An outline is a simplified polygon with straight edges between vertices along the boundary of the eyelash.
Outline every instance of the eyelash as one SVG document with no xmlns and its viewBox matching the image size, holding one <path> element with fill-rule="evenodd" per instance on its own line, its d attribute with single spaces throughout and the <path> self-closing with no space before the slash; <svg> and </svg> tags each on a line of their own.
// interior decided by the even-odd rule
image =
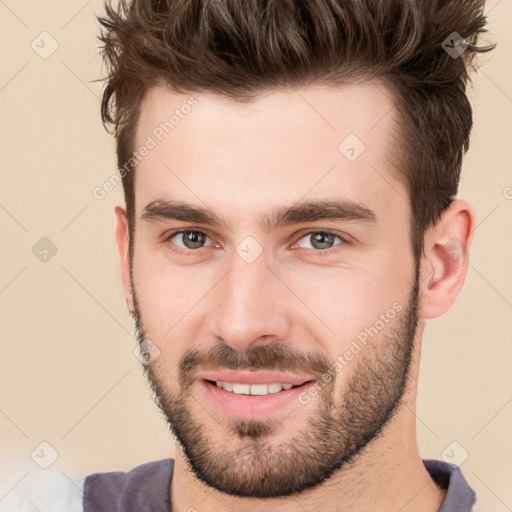
<svg viewBox="0 0 512 512">
<path fill-rule="evenodd" d="M 317 256 L 321 257 L 328 256 L 340 246 L 346 245 L 350 245 L 351 241 L 335 232 L 328 230 L 312 230 L 307 232 L 301 233 L 300 237 L 291 245 L 295 245 L 307 235 L 318 234 L 322 234 L 331 235 L 341 240 L 341 243 L 334 246 L 328 249 L 319 250 L 311 249 L 306 249 L 306 251 L 312 251 Z M 202 254 L 204 247 L 197 249 L 183 249 L 172 244 L 172 250 L 180 254 L 184 254 L 188 256 L 192 254 L 199 256 Z M 192 229 L 181 229 L 172 232 L 164 238 L 165 242 L 169 241 L 178 234 L 188 233 L 190 232 L 203 234 L 208 237 L 208 234 L 203 231 Z"/>
</svg>

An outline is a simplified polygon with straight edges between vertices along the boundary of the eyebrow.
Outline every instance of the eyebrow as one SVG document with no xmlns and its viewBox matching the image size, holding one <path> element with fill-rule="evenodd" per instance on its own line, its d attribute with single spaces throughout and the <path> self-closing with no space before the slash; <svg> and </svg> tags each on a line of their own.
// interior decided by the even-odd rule
<svg viewBox="0 0 512 512">
<path fill-rule="evenodd" d="M 283 206 L 273 209 L 270 213 L 263 216 L 259 226 L 268 231 L 281 227 L 297 224 L 325 220 L 333 220 L 356 221 L 371 224 L 377 224 L 377 217 L 374 211 L 364 205 L 348 199 L 338 200 L 330 200 L 326 199 L 294 203 L 290 206 Z M 213 227 L 222 227 L 230 231 L 229 225 L 224 218 L 209 209 L 196 206 L 181 201 L 163 200 L 155 200 L 145 206 L 142 213 L 142 221 L 176 220 L 207 225 Z"/>
</svg>

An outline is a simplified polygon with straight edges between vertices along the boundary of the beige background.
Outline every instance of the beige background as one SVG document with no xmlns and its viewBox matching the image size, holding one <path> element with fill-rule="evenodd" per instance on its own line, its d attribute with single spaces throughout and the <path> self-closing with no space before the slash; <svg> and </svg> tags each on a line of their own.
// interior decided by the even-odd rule
<svg viewBox="0 0 512 512">
<path fill-rule="evenodd" d="M 122 291 L 113 234 L 113 207 L 123 200 L 120 185 L 100 202 L 91 193 L 115 172 L 114 142 L 101 125 L 99 114 L 101 84 L 91 82 L 101 76 L 96 37 L 99 27 L 94 16 L 103 12 L 100 0 L 44 1 L 0 0 L 0 27 L 2 38 L 0 89 L 1 120 L 0 225 L 2 237 L 0 276 L 1 346 L 0 373 L 0 458 L 15 456 L 26 461 L 26 471 L 9 475 L 13 485 L 27 472 L 42 471 L 29 456 L 45 440 L 59 453 L 53 468 L 74 476 L 100 470 L 128 469 L 140 463 L 173 455 L 173 442 L 151 398 L 134 354 L 135 338 Z M 511 0 L 488 1 L 490 39 L 499 43 L 491 59 L 483 59 L 472 93 L 476 125 L 464 167 L 459 196 L 475 204 L 478 222 L 465 287 L 450 312 L 427 325 L 419 387 L 417 422 L 420 451 L 424 458 L 440 458 L 443 451 L 455 440 L 454 456 L 469 453 L 461 469 L 478 496 L 476 511 L 512 511 L 512 390 L 510 365 L 512 360 L 512 141 Z M 44 264 L 31 250 L 45 236 L 57 247 L 57 253 Z M 40 56 L 57 44 L 57 50 L 45 59 Z M 51 449 L 43 447 L 44 457 L 51 457 Z"/>
</svg>

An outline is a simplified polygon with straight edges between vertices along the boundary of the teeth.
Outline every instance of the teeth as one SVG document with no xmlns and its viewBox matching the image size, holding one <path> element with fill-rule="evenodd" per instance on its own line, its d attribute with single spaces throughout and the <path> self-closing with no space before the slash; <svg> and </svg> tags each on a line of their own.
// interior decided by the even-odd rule
<svg viewBox="0 0 512 512">
<path fill-rule="evenodd" d="M 216 386 L 228 391 L 236 394 L 255 395 L 266 395 L 272 393 L 276 393 L 285 390 L 291 389 L 294 385 L 288 383 L 252 384 L 253 385 L 218 381 L 216 381 Z"/>
<path fill-rule="evenodd" d="M 243 384 L 233 383 L 233 388 L 232 392 L 236 394 L 242 394 L 249 395 L 250 393 L 250 385 L 248 384 Z"/>
<path fill-rule="evenodd" d="M 222 386 L 222 388 L 228 391 L 233 391 L 233 383 L 228 382 L 224 382 Z"/>
<path fill-rule="evenodd" d="M 268 393 L 275 393 L 280 391 L 283 389 L 283 385 L 279 384 L 269 384 L 268 387 Z"/>
</svg>

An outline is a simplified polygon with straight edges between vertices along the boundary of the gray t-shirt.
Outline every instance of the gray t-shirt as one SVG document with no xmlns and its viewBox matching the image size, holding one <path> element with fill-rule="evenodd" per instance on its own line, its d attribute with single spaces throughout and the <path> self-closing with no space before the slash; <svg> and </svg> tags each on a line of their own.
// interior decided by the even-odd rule
<svg viewBox="0 0 512 512">
<path fill-rule="evenodd" d="M 96 473 L 86 476 L 83 492 L 83 512 L 172 512 L 169 492 L 174 469 L 174 459 L 169 458 L 142 464 L 127 472 L 112 472 Z M 470 512 L 476 499 L 475 493 L 468 485 L 459 467 L 439 460 L 422 460 L 428 472 L 439 487 L 447 490 L 445 498 L 438 512 Z"/>
</svg>

